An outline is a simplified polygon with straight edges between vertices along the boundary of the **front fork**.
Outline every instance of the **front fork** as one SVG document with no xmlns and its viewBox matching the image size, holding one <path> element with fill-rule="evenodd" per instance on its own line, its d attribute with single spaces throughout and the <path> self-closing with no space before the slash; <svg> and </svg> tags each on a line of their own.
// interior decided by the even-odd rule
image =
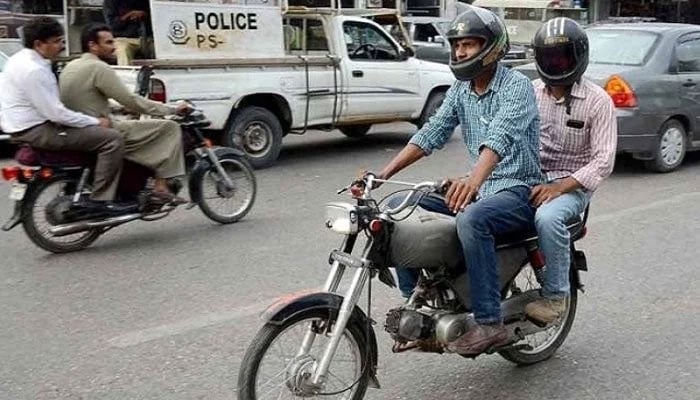
<svg viewBox="0 0 700 400">
<path fill-rule="evenodd" d="M 310 381 L 312 385 L 321 388 L 326 379 L 328 370 L 348 322 L 357 303 L 370 273 L 369 268 L 364 267 L 356 269 L 349 287 L 346 291 L 330 335 L 330 340 L 318 362 Z M 334 260 L 331 266 L 331 270 L 323 287 L 324 292 L 333 292 L 337 291 L 345 271 L 346 267 L 337 260 Z M 302 356 L 309 353 L 313 344 L 316 334 L 310 325 L 296 356 Z M 357 238 L 357 234 L 346 237 L 341 247 L 344 253 L 350 254 Z M 360 259 L 366 259 L 372 243 L 368 243 Z"/>
</svg>

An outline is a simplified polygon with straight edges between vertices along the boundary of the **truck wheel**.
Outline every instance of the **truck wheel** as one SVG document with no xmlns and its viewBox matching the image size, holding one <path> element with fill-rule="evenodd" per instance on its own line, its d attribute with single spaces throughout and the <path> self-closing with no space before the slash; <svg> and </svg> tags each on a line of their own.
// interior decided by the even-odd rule
<svg viewBox="0 0 700 400">
<path fill-rule="evenodd" d="M 236 111 L 223 138 L 224 144 L 229 147 L 236 147 L 242 149 L 251 165 L 256 168 L 264 168 L 272 165 L 279 156 L 282 144 L 283 130 L 277 117 L 270 111 L 262 107 L 250 106 Z"/>
<path fill-rule="evenodd" d="M 657 172 L 669 172 L 674 170 L 679 167 L 683 160 L 686 152 L 687 144 L 687 133 L 682 123 L 674 119 L 670 119 L 663 124 L 659 130 L 658 137 L 654 151 L 655 157 L 653 160 L 646 161 L 645 165 L 647 169 Z"/>
<path fill-rule="evenodd" d="M 342 126 L 338 128 L 345 136 L 352 138 L 358 138 L 362 137 L 366 135 L 370 129 L 372 125 L 370 124 L 366 124 L 363 125 Z"/>
<path fill-rule="evenodd" d="M 417 124 L 419 129 L 425 125 L 429 120 L 437 111 L 443 102 L 446 96 L 445 92 L 435 92 L 430 96 L 428 100 L 421 116 Z"/>
</svg>

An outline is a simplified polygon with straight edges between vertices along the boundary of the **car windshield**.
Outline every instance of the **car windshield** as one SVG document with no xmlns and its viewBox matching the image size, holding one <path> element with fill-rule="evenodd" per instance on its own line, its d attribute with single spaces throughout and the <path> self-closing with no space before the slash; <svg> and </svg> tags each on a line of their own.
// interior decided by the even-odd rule
<svg viewBox="0 0 700 400">
<path fill-rule="evenodd" d="M 592 29 L 587 31 L 590 44 L 590 63 L 597 64 L 612 64 L 621 65 L 640 66 L 645 63 L 659 36 L 658 34 L 652 32 L 631 30 L 617 30 Z"/>
<path fill-rule="evenodd" d="M 451 26 L 451 21 L 443 21 L 437 23 L 438 28 L 441 32 L 441 33 L 445 34 L 450 30 Z"/>
</svg>

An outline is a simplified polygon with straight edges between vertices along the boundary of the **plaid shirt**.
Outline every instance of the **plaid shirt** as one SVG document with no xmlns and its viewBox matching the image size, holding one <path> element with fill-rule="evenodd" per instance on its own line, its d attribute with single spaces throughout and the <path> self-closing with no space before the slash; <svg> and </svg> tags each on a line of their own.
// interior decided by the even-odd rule
<svg viewBox="0 0 700 400">
<path fill-rule="evenodd" d="M 498 65 L 496 72 L 485 93 L 479 96 L 471 90 L 471 82 L 456 81 L 447 92 L 443 104 L 432 118 L 412 138 L 409 142 L 419 147 L 428 155 L 444 146 L 459 124 L 470 158 L 476 161 L 482 148 L 487 147 L 497 153 L 500 160 L 490 176 L 481 187 L 479 193 L 482 198 L 515 186 L 532 186 L 543 182 L 538 151 L 539 135 L 539 121 L 533 88 L 529 79 L 520 73 Z"/>
<path fill-rule="evenodd" d="M 580 84 L 574 84 L 571 94 L 572 98 L 570 116 L 566 111 L 563 98 L 558 100 L 552 96 L 544 83 L 538 79 L 534 84 L 538 107 L 542 120 L 540 139 L 540 153 L 542 169 L 548 180 L 558 179 L 571 176 L 585 188 L 592 191 L 596 189 L 602 180 L 609 176 L 613 169 L 617 144 L 617 125 L 614 106 L 610 97 L 601 87 L 584 78 Z"/>
</svg>

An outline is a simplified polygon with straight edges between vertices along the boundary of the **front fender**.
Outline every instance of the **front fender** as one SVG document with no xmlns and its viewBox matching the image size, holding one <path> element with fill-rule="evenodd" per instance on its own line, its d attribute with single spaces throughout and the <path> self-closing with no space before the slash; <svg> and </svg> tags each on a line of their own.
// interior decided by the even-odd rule
<svg viewBox="0 0 700 400">
<path fill-rule="evenodd" d="M 204 175 L 213 165 L 209 155 L 206 153 L 198 159 L 189 174 L 188 186 L 191 202 L 196 203 L 200 202 L 202 195 L 200 182 Z M 245 153 L 241 150 L 236 148 L 226 147 L 216 147 L 212 149 L 217 158 L 221 159 L 225 157 L 236 157 L 245 158 Z"/>
<path fill-rule="evenodd" d="M 334 311 L 336 315 L 339 312 L 343 299 L 340 295 L 328 292 L 311 292 L 307 290 L 299 292 L 286 296 L 280 298 L 266 309 L 262 314 L 262 318 L 268 323 L 280 326 L 303 311 L 317 309 L 328 309 Z M 366 336 L 365 341 L 370 348 L 370 379 L 372 386 L 378 388 L 379 384 L 376 376 L 378 353 L 376 336 L 372 328 L 366 329 L 368 323 L 371 323 L 366 314 L 356 305 L 350 318 L 349 323 L 356 323 L 363 327 L 362 331 Z"/>
</svg>

